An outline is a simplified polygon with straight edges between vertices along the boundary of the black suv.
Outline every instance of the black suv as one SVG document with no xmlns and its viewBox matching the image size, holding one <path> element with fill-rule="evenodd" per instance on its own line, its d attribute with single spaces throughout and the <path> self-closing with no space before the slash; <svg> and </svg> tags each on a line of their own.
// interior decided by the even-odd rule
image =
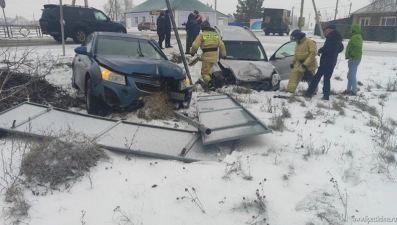
<svg viewBox="0 0 397 225">
<path fill-rule="evenodd" d="M 122 24 L 112 21 L 101 11 L 94 8 L 87 8 L 79 6 L 75 6 L 63 5 L 64 29 L 64 37 L 65 39 L 69 37 L 73 39 L 75 43 L 83 43 L 88 35 L 93 32 L 96 31 L 119 32 L 126 33 L 126 28 Z M 48 4 L 43 6 L 44 7 L 41 19 L 40 20 L 40 26 L 43 34 L 51 35 L 56 41 L 61 42 L 62 40 L 61 36 L 60 15 L 60 5 Z"/>
</svg>

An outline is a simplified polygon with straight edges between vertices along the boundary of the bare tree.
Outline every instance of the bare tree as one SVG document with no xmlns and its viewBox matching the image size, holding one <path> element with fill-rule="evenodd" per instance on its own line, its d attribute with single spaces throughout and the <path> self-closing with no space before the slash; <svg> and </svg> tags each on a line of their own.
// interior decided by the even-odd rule
<svg viewBox="0 0 397 225">
<path fill-rule="evenodd" d="M 108 0 L 106 4 L 104 6 L 104 12 L 113 20 L 117 21 L 121 20 L 125 20 L 125 14 L 126 12 L 134 7 L 133 2 L 133 0 Z"/>
</svg>

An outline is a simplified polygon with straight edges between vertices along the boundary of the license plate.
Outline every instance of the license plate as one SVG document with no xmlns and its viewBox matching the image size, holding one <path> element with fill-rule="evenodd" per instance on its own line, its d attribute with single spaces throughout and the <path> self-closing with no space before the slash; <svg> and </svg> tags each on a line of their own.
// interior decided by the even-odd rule
<svg viewBox="0 0 397 225">
<path fill-rule="evenodd" d="M 170 92 L 171 97 L 172 99 L 184 101 L 185 99 L 185 94 L 183 93 L 174 92 Z"/>
</svg>

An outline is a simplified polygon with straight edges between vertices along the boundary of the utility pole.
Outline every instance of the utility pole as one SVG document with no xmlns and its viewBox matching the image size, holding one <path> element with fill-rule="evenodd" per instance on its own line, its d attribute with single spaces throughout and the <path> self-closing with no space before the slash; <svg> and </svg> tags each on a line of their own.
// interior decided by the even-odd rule
<svg viewBox="0 0 397 225">
<path fill-rule="evenodd" d="M 304 0 L 301 0 L 301 4 L 300 15 L 298 25 L 300 30 L 302 30 L 302 28 L 304 24 L 302 24 L 303 22 L 303 14 L 304 4 Z"/>
<path fill-rule="evenodd" d="M 350 3 L 349 13 L 349 17 L 351 13 L 352 3 Z"/>
<path fill-rule="evenodd" d="M 322 29 L 321 22 L 320 23 L 318 12 L 315 4 L 315 0 L 312 0 L 314 9 L 315 10 L 316 22 L 317 22 L 320 33 L 322 39 L 324 39 L 324 34 Z"/>
<path fill-rule="evenodd" d="M 217 0 L 215 0 L 215 11 L 217 11 Z"/>
<path fill-rule="evenodd" d="M 339 0 L 337 0 L 336 5 L 335 13 L 334 20 L 336 20 L 336 18 L 338 11 L 338 6 Z"/>
<path fill-rule="evenodd" d="M 6 5 L 5 0 L 0 0 L 0 7 L 2 8 L 4 17 L 5 25 L 7 30 L 7 34 L 9 38 L 11 38 L 9 28 L 7 22 L 7 20 L 4 8 L 6 7 Z"/>
<path fill-rule="evenodd" d="M 178 31 L 177 24 L 176 26 L 175 20 L 174 13 L 171 7 L 170 1 L 169 0 L 165 0 L 169 14 L 172 25 L 178 45 L 181 55 L 185 70 L 186 74 L 190 81 L 190 85 L 193 82 L 190 74 L 189 67 L 186 60 L 186 56 L 185 56 L 180 38 Z"/>
<path fill-rule="evenodd" d="M 60 17 L 61 33 L 62 44 L 63 52 L 63 56 L 65 56 L 65 44 L 64 31 L 64 27 L 63 12 L 62 0 L 60 0 Z"/>
</svg>

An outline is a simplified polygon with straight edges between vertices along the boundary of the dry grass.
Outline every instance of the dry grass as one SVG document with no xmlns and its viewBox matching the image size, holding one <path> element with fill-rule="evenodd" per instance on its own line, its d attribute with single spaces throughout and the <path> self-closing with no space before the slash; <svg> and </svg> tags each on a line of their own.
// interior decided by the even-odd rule
<svg viewBox="0 0 397 225">
<path fill-rule="evenodd" d="M 311 111 L 307 111 L 304 118 L 309 120 L 313 120 L 315 118 L 313 113 Z"/>
<path fill-rule="evenodd" d="M 251 94 L 252 92 L 252 90 L 250 86 L 236 86 L 234 87 L 233 88 L 233 92 L 234 92 L 238 94 Z"/>
<path fill-rule="evenodd" d="M 377 111 L 376 107 L 367 105 L 367 102 L 362 101 L 358 100 L 352 102 L 355 107 L 356 105 L 356 107 L 364 112 L 366 112 L 373 116 L 374 116 L 378 117 L 379 115 L 378 111 Z"/>
<path fill-rule="evenodd" d="M 172 104 L 167 94 L 159 92 L 149 96 L 147 96 L 143 98 L 144 106 L 138 110 L 138 117 L 144 119 L 148 120 L 163 119 L 169 119 L 173 117 L 174 116 L 173 111 L 174 106 Z"/>
<path fill-rule="evenodd" d="M 282 110 L 282 117 L 285 118 L 291 118 L 291 114 L 289 110 L 287 109 L 289 108 L 283 107 Z"/>
<path fill-rule="evenodd" d="M 326 104 L 319 102 L 317 104 L 317 108 L 324 109 L 329 109 L 329 108 Z"/>
<path fill-rule="evenodd" d="M 284 119 L 283 115 L 279 115 L 273 114 L 272 118 L 271 119 L 271 124 L 269 126 L 270 129 L 277 131 L 282 131 L 286 128 L 285 126 L 285 122 L 284 124 L 285 119 Z"/>
<path fill-rule="evenodd" d="M 5 215 L 10 218 L 15 219 L 16 219 L 16 222 L 25 218 L 29 216 L 28 212 L 30 208 L 30 205 L 26 200 L 24 196 L 23 189 L 17 184 L 10 186 L 6 191 L 5 196 L 5 201 L 8 203 L 12 203 L 7 207 L 5 209 Z"/>
<path fill-rule="evenodd" d="M 345 115 L 345 112 L 344 107 L 346 106 L 344 102 L 341 101 L 339 102 L 334 101 L 332 104 L 332 109 L 338 111 L 341 116 Z"/>
<path fill-rule="evenodd" d="M 103 159 L 107 159 L 107 155 L 99 147 L 94 140 L 81 134 L 74 134 L 68 133 L 57 138 L 45 140 L 40 143 L 33 145 L 30 152 L 28 152 L 22 161 L 21 172 L 25 175 L 28 182 L 33 184 L 48 185 L 52 188 L 60 184 L 66 184 L 70 181 L 73 181 L 89 172 L 90 168 L 97 165 L 98 161 Z"/>
</svg>

